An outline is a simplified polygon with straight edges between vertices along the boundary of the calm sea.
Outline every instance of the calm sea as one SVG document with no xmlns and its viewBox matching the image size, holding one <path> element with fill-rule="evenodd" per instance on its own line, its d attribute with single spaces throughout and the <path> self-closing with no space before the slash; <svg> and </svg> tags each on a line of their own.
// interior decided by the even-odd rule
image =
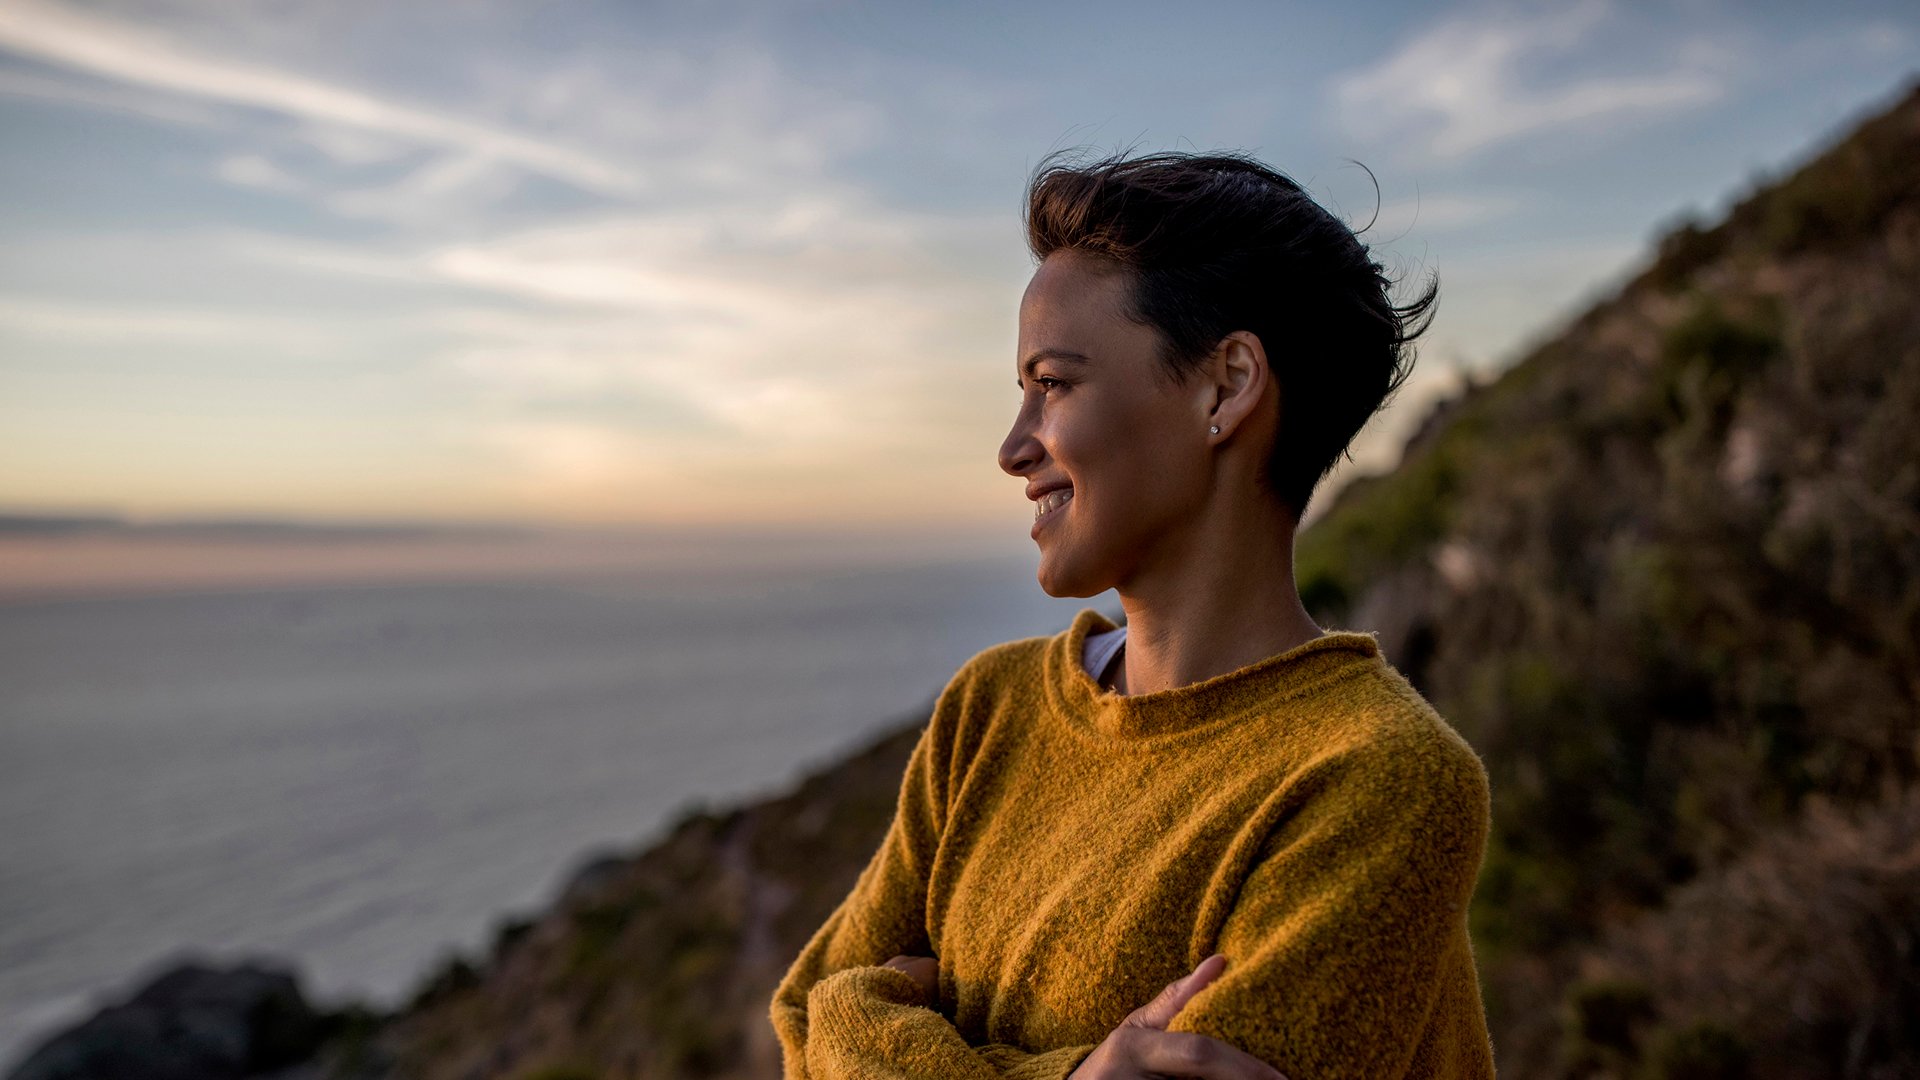
<svg viewBox="0 0 1920 1080">
<path fill-rule="evenodd" d="M 589 853 L 644 844 L 691 802 L 721 805 L 780 789 L 884 730 L 919 719 L 958 664 L 991 643 L 1059 630 L 1082 606 L 1117 612 L 1115 597 L 1056 601 L 1034 584 L 1031 559 L 1005 558 L 876 571 L 785 571 L 744 579 L 346 587 L 0 603 L 0 1069 L 12 1064 L 41 1036 L 122 995 L 187 949 L 221 960 L 258 950 L 296 962 L 310 994 L 328 1002 L 350 995 L 392 1005 L 449 949 L 482 949 L 498 919 L 542 905 Z"/>
</svg>

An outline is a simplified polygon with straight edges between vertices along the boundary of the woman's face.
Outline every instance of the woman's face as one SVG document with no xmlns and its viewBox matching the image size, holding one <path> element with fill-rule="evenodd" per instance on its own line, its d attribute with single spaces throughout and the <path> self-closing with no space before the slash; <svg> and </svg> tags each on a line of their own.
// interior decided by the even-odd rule
<svg viewBox="0 0 1920 1080">
<path fill-rule="evenodd" d="M 1063 250 L 1048 257 L 1035 273 L 1020 304 L 1017 363 L 1021 395 L 1019 412 L 998 456 L 1002 469 L 1028 481 L 1028 498 L 1040 496 L 1031 533 L 1041 553 L 1038 581 L 1049 595 L 1088 597 L 1131 581 L 1164 558 L 1176 558 L 1207 498 L 1211 390 L 1204 379 L 1179 387 L 1160 371 L 1158 330 L 1127 318 L 1130 278 L 1094 257 Z"/>
</svg>

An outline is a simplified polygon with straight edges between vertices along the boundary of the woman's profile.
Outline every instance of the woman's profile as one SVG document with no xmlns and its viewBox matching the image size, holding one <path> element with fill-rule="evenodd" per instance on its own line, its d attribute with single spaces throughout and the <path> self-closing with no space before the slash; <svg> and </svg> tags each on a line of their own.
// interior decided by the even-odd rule
<svg viewBox="0 0 1920 1080">
<path fill-rule="evenodd" d="M 967 662 L 943 690 L 911 756 L 888 832 L 851 891 L 794 961 L 770 1004 L 788 1078 L 1342 1077 L 1492 1077 L 1492 1056 L 1465 920 L 1488 829 L 1487 778 L 1475 754 L 1383 656 L 1372 634 L 1321 629 L 1303 606 L 1293 575 L 1293 536 L 1312 492 L 1368 419 L 1409 374 L 1412 342 L 1430 320 L 1438 286 L 1402 306 L 1363 243 L 1287 177 L 1242 154 L 1212 152 L 1045 162 L 1028 185 L 1027 238 L 1038 265 L 1020 305 L 1016 370 L 1020 406 L 998 458 L 1034 502 L 1039 585 L 1062 598 L 1119 592 L 1125 625 L 1085 608 L 1063 632 L 991 646 Z"/>
</svg>

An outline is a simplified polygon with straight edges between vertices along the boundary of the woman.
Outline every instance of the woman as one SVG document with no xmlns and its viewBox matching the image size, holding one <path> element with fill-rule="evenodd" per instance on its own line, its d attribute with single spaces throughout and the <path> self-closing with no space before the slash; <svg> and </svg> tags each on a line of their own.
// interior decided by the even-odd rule
<svg viewBox="0 0 1920 1080">
<path fill-rule="evenodd" d="M 945 688 L 910 760 L 889 832 L 848 896 L 796 959 L 771 1004 L 788 1077 L 1255 1078 L 1491 1077 L 1491 1052 L 1464 920 L 1488 830 L 1487 777 L 1474 753 L 1382 656 L 1373 635 L 1320 629 L 1302 605 L 1292 574 L 1292 537 L 1312 491 L 1366 420 L 1405 378 L 1438 288 L 1399 308 L 1363 244 L 1286 177 L 1240 154 L 1162 154 L 1042 167 L 1028 188 L 1027 237 L 1039 264 L 1021 303 L 1016 376 L 1022 403 L 998 457 L 1034 501 L 1039 584 L 1055 597 L 1119 592 L 1125 627 L 1087 608 L 1062 633 L 992 646 L 969 661 Z"/>
</svg>

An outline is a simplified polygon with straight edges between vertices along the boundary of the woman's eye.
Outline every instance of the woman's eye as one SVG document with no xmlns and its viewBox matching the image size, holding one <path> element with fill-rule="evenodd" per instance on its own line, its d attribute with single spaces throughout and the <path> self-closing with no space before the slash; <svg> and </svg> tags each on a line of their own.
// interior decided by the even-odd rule
<svg viewBox="0 0 1920 1080">
<path fill-rule="evenodd" d="M 1027 381 L 1026 385 L 1021 388 L 1023 393 L 1023 401 L 1025 396 L 1025 391 L 1029 386 L 1040 386 L 1044 397 L 1047 392 L 1065 385 L 1062 380 L 1051 376 L 1037 376 Z"/>
</svg>

